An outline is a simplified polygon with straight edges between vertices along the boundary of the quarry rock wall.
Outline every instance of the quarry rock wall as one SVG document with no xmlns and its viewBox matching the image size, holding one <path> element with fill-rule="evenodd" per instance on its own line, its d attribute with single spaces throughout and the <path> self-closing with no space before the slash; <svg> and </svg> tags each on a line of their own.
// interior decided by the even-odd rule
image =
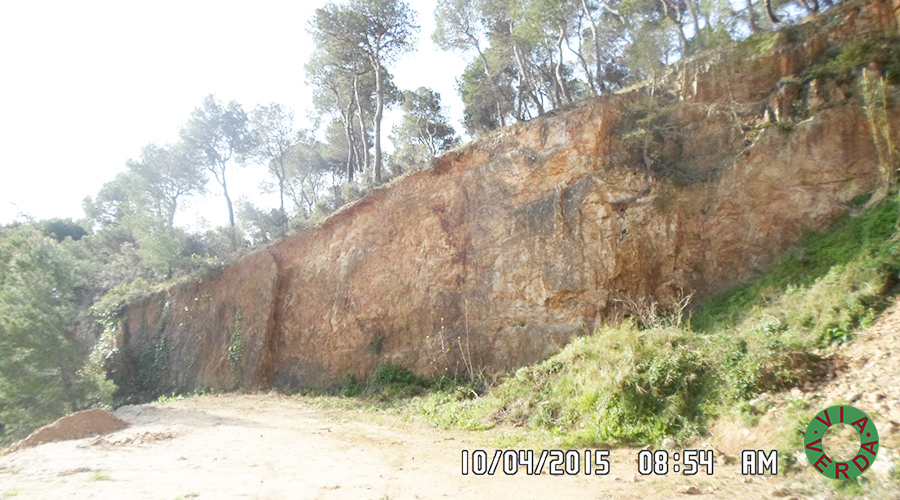
<svg viewBox="0 0 900 500">
<path fill-rule="evenodd" d="M 468 370 L 502 372 L 545 358 L 575 335 L 589 332 L 600 322 L 621 317 L 634 300 L 655 300 L 664 306 L 694 292 L 696 302 L 753 276 L 807 232 L 821 230 L 850 209 L 850 201 L 872 191 L 878 177 L 877 158 L 868 121 L 858 100 L 831 83 L 832 93 L 822 98 L 823 81 L 804 82 L 787 98 L 781 82 L 804 71 L 839 36 L 825 35 L 815 39 L 780 42 L 775 51 L 738 68 L 727 65 L 689 68 L 679 90 L 654 100 L 640 91 L 591 100 L 487 136 L 437 159 L 433 167 L 402 177 L 374 191 L 310 229 L 250 253 L 217 273 L 144 297 L 123 309 L 117 340 L 119 358 L 110 371 L 125 395 L 203 388 L 330 387 L 349 375 L 363 381 L 384 363 L 403 366 L 422 376 L 450 375 Z M 848 33 L 895 22 L 888 1 L 868 3 L 854 18 L 857 28 L 840 27 Z M 776 124 L 772 108 L 784 105 Z M 739 76 L 757 65 L 752 78 Z"/>
</svg>

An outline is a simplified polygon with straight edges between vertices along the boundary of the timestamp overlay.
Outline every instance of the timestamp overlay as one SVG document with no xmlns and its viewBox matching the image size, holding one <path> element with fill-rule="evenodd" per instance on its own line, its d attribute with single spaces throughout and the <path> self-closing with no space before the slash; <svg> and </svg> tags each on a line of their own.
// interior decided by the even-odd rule
<svg viewBox="0 0 900 500">
<path fill-rule="evenodd" d="M 524 476 L 543 475 L 563 476 L 586 475 L 605 476 L 612 472 L 623 473 L 635 472 L 632 464 L 636 463 L 638 473 L 645 476 L 685 475 L 714 475 L 721 467 L 716 467 L 714 450 L 710 449 L 688 449 L 677 452 L 665 450 L 640 450 L 635 454 L 633 450 L 515 450 L 511 449 L 490 451 L 481 449 L 461 451 L 461 473 L 465 476 L 520 475 Z M 741 475 L 778 475 L 778 450 L 743 450 L 740 464 L 732 466 Z M 611 465 L 611 457 L 615 451 L 617 458 L 628 458 L 621 464 Z"/>
</svg>

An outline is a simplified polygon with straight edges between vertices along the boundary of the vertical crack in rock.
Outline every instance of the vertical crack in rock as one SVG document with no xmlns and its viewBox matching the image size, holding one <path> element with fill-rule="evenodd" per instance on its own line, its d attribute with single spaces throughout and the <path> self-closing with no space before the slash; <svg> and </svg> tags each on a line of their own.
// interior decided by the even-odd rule
<svg viewBox="0 0 900 500">
<path fill-rule="evenodd" d="M 277 340 L 282 329 L 283 311 L 286 300 L 287 287 L 289 280 L 281 260 L 275 252 L 270 249 L 266 250 L 273 260 L 275 268 L 275 275 L 273 281 L 273 288 L 271 301 L 261 348 L 261 352 L 250 383 L 250 387 L 261 388 L 269 386 L 275 369 L 275 351 Z"/>
</svg>

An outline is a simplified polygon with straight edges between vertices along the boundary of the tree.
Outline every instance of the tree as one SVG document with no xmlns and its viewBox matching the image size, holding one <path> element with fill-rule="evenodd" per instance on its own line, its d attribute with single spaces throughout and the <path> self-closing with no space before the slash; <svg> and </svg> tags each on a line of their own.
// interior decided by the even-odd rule
<svg viewBox="0 0 900 500">
<path fill-rule="evenodd" d="M 104 183 L 95 198 L 88 196 L 83 200 L 83 208 L 88 219 L 101 227 L 119 225 L 128 217 L 138 213 L 142 210 L 138 203 L 139 196 L 135 196 L 137 181 L 133 172 L 120 172 L 114 180 Z"/>
<path fill-rule="evenodd" d="M 257 160 L 266 165 L 269 171 L 276 179 L 278 185 L 281 214 L 285 216 L 284 200 L 286 184 L 289 173 L 290 163 L 290 151 L 294 147 L 296 139 L 296 133 L 293 126 L 293 112 L 277 103 L 272 102 L 268 106 L 258 105 L 251 113 L 251 125 L 255 146 L 253 153 Z"/>
<path fill-rule="evenodd" d="M 346 53 L 343 49 L 330 45 L 327 40 L 316 43 L 319 49 L 305 66 L 309 83 L 314 87 L 313 104 L 319 113 L 326 114 L 338 119 L 343 125 L 344 140 L 347 145 L 345 160 L 345 174 L 348 181 L 352 182 L 356 173 L 369 168 L 369 142 L 363 112 L 364 106 L 367 112 L 374 107 L 370 105 L 374 91 L 374 81 L 369 82 L 370 78 L 365 78 L 371 71 L 368 61 L 358 53 Z"/>
<path fill-rule="evenodd" d="M 392 140 L 395 146 L 393 161 L 408 169 L 423 165 L 442 152 L 454 147 L 458 142 L 455 132 L 441 107 L 439 94 L 428 88 L 421 87 L 415 91 L 404 91 L 403 96 L 403 105 L 404 115 L 401 123 L 393 129 Z"/>
<path fill-rule="evenodd" d="M 211 94 L 204 98 L 202 105 L 194 110 L 189 120 L 181 130 L 181 137 L 190 149 L 193 159 L 197 164 L 211 173 L 221 188 L 227 204 L 230 227 L 235 228 L 235 221 L 233 204 L 228 192 L 226 174 L 228 166 L 233 162 L 242 163 L 251 152 L 254 144 L 248 126 L 248 117 L 238 102 L 231 101 L 226 106 Z"/>
<path fill-rule="evenodd" d="M 35 428 L 71 412 L 88 407 L 101 399 L 101 382 L 85 371 L 90 347 L 76 336 L 78 321 L 77 298 L 84 284 L 73 256 L 66 245 L 42 234 L 38 228 L 26 225 L 13 228 L 0 228 L 0 420 L 6 424 L 7 436 L 3 440 L 22 438 Z"/>
<path fill-rule="evenodd" d="M 514 108 L 508 107 L 506 102 L 497 99 L 498 93 L 492 89 L 498 86 L 511 95 L 515 95 L 513 71 L 507 64 L 503 66 L 504 71 L 499 73 L 497 80 L 494 84 L 489 83 L 487 74 L 483 71 L 477 61 L 471 61 L 457 81 L 457 89 L 464 105 L 463 124 L 468 134 L 474 136 L 500 128 L 503 124 L 515 119 Z"/>
<path fill-rule="evenodd" d="M 456 50 L 464 52 L 475 50 L 482 65 L 485 77 L 493 94 L 491 100 L 495 102 L 496 119 L 500 127 L 506 125 L 506 114 L 503 110 L 512 108 L 509 97 L 500 87 L 497 81 L 497 75 L 492 71 L 492 67 L 482 47 L 484 43 L 482 39 L 485 28 L 475 0 L 439 0 L 434 15 L 436 28 L 431 38 L 437 46 L 445 51 Z"/>
<path fill-rule="evenodd" d="M 376 103 L 373 120 L 375 150 L 374 167 L 374 182 L 379 185 L 382 180 L 381 124 L 385 103 L 386 89 L 384 80 L 387 66 L 400 55 L 412 49 L 414 35 L 418 28 L 415 22 L 415 13 L 408 4 L 399 0 L 351 0 L 347 6 L 330 3 L 317 11 L 310 30 L 319 49 L 332 54 L 351 54 L 360 53 L 365 55 L 374 71 Z"/>
<path fill-rule="evenodd" d="M 330 175 L 333 179 L 340 176 L 340 162 L 328 162 L 324 156 L 324 145 L 318 141 L 309 131 L 301 130 L 297 134 L 294 146 L 290 153 L 290 167 L 286 183 L 287 191 L 298 211 L 308 218 L 316 205 L 320 202 L 326 180 Z"/>
<path fill-rule="evenodd" d="M 339 120 L 332 120 L 325 128 L 325 138 L 324 142 L 318 150 L 318 154 L 324 163 L 325 168 L 324 170 L 330 173 L 333 209 L 337 209 L 344 204 L 341 192 L 341 185 L 342 165 L 343 159 L 347 157 L 348 151 L 351 147 L 343 132 L 343 126 Z"/>
<path fill-rule="evenodd" d="M 102 279 L 112 287 L 141 277 L 151 281 L 160 281 L 171 277 L 178 272 L 188 272 L 191 266 L 190 252 L 186 256 L 188 237 L 184 231 L 174 226 L 174 219 L 183 198 L 204 192 L 206 179 L 197 164 L 190 160 L 185 145 L 165 146 L 150 144 L 142 149 L 139 161 L 130 160 L 126 163 L 128 170 L 103 186 L 95 199 L 85 198 L 84 211 L 97 231 L 92 237 L 101 252 L 107 254 L 103 266 L 114 271 L 112 280 Z"/>
<path fill-rule="evenodd" d="M 572 101 L 574 93 L 565 63 L 563 44 L 568 42 L 571 32 L 571 26 L 580 10 L 574 2 L 562 2 L 551 0 L 518 0 L 512 3 L 510 14 L 512 18 L 511 41 L 518 52 L 522 82 L 531 92 L 543 93 L 551 102 L 553 107 L 558 107 Z M 535 99 L 538 95 L 532 94 L 530 98 Z"/>
<path fill-rule="evenodd" d="M 74 241 L 78 241 L 89 233 L 80 225 L 76 223 L 70 218 L 65 219 L 57 218 L 42 222 L 43 234 L 52 238 L 59 242 L 63 242 L 66 238 L 70 238 Z"/>
<path fill-rule="evenodd" d="M 561 2 L 549 0 L 502 0 L 489 2 L 476 0 L 442 0 L 435 11 L 437 27 L 432 39 L 444 50 L 476 51 L 477 56 L 467 67 L 460 84 L 460 92 L 466 107 L 466 127 L 471 132 L 479 132 L 505 125 L 511 121 L 528 119 L 578 99 L 584 88 L 574 77 L 574 66 L 567 63 L 565 53 L 575 54 L 585 72 L 590 88 L 596 88 L 595 79 L 591 77 L 587 55 L 580 49 L 583 45 L 581 24 L 584 16 L 582 5 L 573 1 Z M 575 50 L 571 38 L 578 38 Z"/>
<path fill-rule="evenodd" d="M 288 220 L 283 211 L 278 209 L 272 209 L 268 211 L 255 206 L 244 198 L 241 198 L 238 202 L 238 217 L 252 245 L 257 245 L 267 243 L 283 236 L 286 232 Z"/>
<path fill-rule="evenodd" d="M 151 143 L 141 149 L 140 161 L 130 160 L 125 164 L 133 175 L 128 183 L 133 197 L 144 202 L 161 222 L 170 228 L 174 226 L 174 220 L 178 207 L 179 201 L 188 196 L 204 193 L 207 181 L 198 167 L 190 158 L 188 149 L 184 143 L 173 145 L 161 146 Z"/>
</svg>

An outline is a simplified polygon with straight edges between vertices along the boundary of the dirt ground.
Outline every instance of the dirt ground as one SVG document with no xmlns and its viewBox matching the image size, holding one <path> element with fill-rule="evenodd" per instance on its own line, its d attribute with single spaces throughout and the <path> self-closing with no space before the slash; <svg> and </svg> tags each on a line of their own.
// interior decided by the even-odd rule
<svg viewBox="0 0 900 500">
<path fill-rule="evenodd" d="M 611 449 L 609 475 L 585 475 L 582 463 L 580 475 L 556 476 L 546 473 L 528 476 L 523 469 L 508 477 L 499 469 L 492 475 L 462 474 L 462 450 L 485 450 L 490 461 L 496 449 L 489 446 L 515 430 L 500 428 L 480 432 L 440 430 L 419 420 L 405 421 L 390 413 L 343 409 L 324 409 L 303 398 L 269 394 L 208 395 L 170 402 L 121 407 L 113 414 L 131 425 L 100 436 L 41 444 L 0 455 L 0 499 L 157 499 L 198 498 L 221 499 L 382 499 L 483 498 L 650 499 L 667 498 L 754 499 L 758 498 L 833 499 L 824 478 L 803 462 L 805 455 L 799 450 L 800 472 L 789 475 L 742 477 L 737 459 L 742 449 L 772 449 L 781 411 L 792 401 L 804 400 L 815 410 L 840 402 L 856 404 L 878 421 L 882 447 L 870 473 L 875 484 L 882 483 L 893 468 L 900 466 L 900 361 L 900 302 L 885 313 L 876 324 L 827 359 L 828 374 L 804 387 L 767 397 L 765 413 L 754 428 L 746 429 L 740 421 L 722 419 L 710 428 L 711 435 L 688 448 L 716 447 L 716 459 L 712 475 L 686 476 L 671 470 L 664 476 L 640 476 L 637 471 L 638 449 Z M 56 424 L 56 432 L 86 428 L 74 415 Z M 872 499 L 900 499 L 900 492 L 882 487 L 865 496 Z"/>
<path fill-rule="evenodd" d="M 715 464 L 713 475 L 644 477 L 637 475 L 637 449 L 612 449 L 609 475 L 552 476 L 546 473 L 536 476 L 521 472 L 508 477 L 499 470 L 493 475 L 461 475 L 461 450 L 486 449 L 492 458 L 494 449 L 487 446 L 502 429 L 483 432 L 446 431 L 388 418 L 378 422 L 349 410 L 324 410 L 301 399 L 267 394 L 204 396 L 177 401 L 119 408 L 114 414 L 132 426 L 103 436 L 45 444 L 0 456 L 0 498 L 56 499 L 71 498 L 113 499 L 238 498 L 265 499 L 307 498 L 314 499 L 543 498 L 593 499 L 620 498 L 682 498 L 693 494 L 708 498 L 765 498 L 782 486 L 778 478 L 758 478 L 746 483 L 735 465 Z"/>
</svg>

